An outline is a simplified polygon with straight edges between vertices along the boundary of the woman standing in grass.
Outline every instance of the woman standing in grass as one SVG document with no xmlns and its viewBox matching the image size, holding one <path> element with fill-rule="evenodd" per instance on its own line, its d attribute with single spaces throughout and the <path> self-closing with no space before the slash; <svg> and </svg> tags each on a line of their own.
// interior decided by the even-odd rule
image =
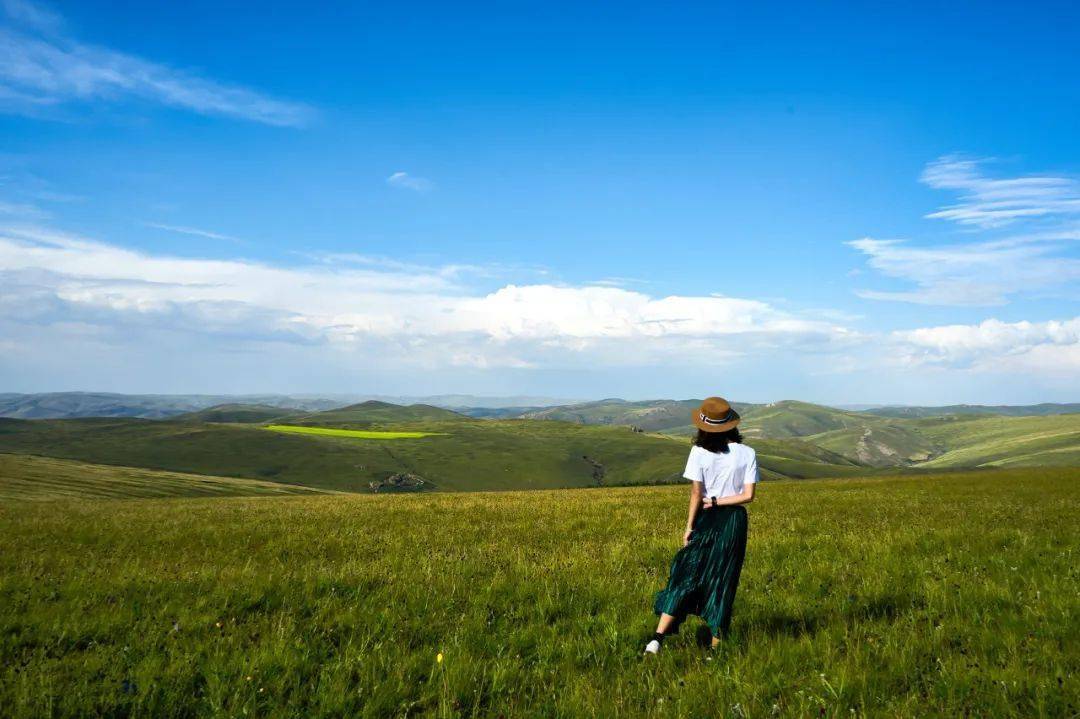
<svg viewBox="0 0 1080 719">
<path fill-rule="evenodd" d="M 755 451 L 743 443 L 737 428 L 741 418 L 723 397 L 709 397 L 692 418 L 698 430 L 683 475 L 691 484 L 687 523 L 682 546 L 673 559 L 668 586 L 656 595 L 653 609 L 660 618 L 654 637 L 645 648 L 646 653 L 657 654 L 666 635 L 675 633 L 688 613 L 700 616 L 710 625 L 713 648 L 728 631 L 733 604 L 746 549 L 747 515 L 744 505 L 752 501 L 759 477 Z"/>
</svg>

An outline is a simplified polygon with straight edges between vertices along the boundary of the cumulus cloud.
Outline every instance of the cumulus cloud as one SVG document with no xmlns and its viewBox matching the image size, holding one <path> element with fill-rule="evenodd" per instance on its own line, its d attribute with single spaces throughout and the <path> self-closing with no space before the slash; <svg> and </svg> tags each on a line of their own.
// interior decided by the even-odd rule
<svg viewBox="0 0 1080 719">
<path fill-rule="evenodd" d="M 932 188 L 960 192 L 960 201 L 929 214 L 927 218 L 951 220 L 965 227 L 965 239 L 932 245 L 897 239 L 864 238 L 846 243 L 866 256 L 868 266 L 882 275 L 914 285 L 912 289 L 860 289 L 855 292 L 863 298 L 935 305 L 1002 305 L 1015 295 L 1038 295 L 1068 290 L 1080 277 L 1080 260 L 1075 257 L 1076 241 L 1080 239 L 1080 184 L 1068 177 L 1045 175 L 990 179 L 984 172 L 985 161 L 947 155 L 927 165 L 920 179 Z"/>
<path fill-rule="evenodd" d="M 427 192 L 433 189 L 434 185 L 431 181 L 425 178 L 413 176 L 403 171 L 397 171 L 390 175 L 386 180 L 387 184 L 396 188 L 409 190 L 422 193 Z"/>
<path fill-rule="evenodd" d="M 934 365 L 990 372 L 1020 371 L 1026 373 L 1051 374 L 1072 377 L 1080 376 L 1080 317 L 1070 319 L 1036 322 L 1023 321 L 1010 323 L 989 319 L 978 324 L 963 324 L 940 326 L 893 332 L 890 339 L 900 350 L 903 361 L 913 365 Z"/>
<path fill-rule="evenodd" d="M 417 367 L 453 365 L 523 367 L 571 366 L 577 363 L 645 364 L 666 358 L 706 365 L 736 356 L 796 347 L 803 352 L 823 351 L 858 340 L 860 335 L 838 323 L 788 313 L 759 300 L 714 296 L 652 296 L 615 287 L 510 284 L 485 292 L 470 286 L 468 268 L 385 267 L 332 261 L 284 268 L 245 260 L 205 260 L 153 255 L 42 228 L 0 229 L 0 316 L 11 322 L 40 325 L 71 323 L 97 327 L 127 342 L 139 328 L 304 344 L 319 344 L 394 357 Z"/>
<path fill-rule="evenodd" d="M 301 126 L 309 122 L 314 113 L 311 108 L 303 104 L 276 99 L 243 87 L 219 82 L 114 50 L 82 43 L 62 33 L 63 24 L 59 16 L 25 0 L 3 0 L 2 6 L 10 27 L 0 29 L 0 107 L 8 111 L 36 114 L 47 108 L 74 101 L 117 101 L 125 99 L 140 99 L 207 115 L 222 116 L 280 126 Z"/>
</svg>

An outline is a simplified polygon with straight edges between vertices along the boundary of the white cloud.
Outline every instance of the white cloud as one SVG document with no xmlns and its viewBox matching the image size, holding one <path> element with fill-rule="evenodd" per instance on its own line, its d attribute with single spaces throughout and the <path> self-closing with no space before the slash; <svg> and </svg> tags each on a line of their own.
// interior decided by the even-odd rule
<svg viewBox="0 0 1080 719">
<path fill-rule="evenodd" d="M 46 7 L 24 0 L 1 0 L 0 6 L 5 14 L 15 22 L 44 33 L 53 33 L 59 31 L 63 26 L 63 18 L 59 15 Z"/>
<path fill-rule="evenodd" d="M 948 219 L 966 227 L 965 240 L 931 246 L 894 239 L 864 238 L 847 243 L 867 257 L 867 265 L 885 276 L 913 284 L 915 288 L 899 290 L 860 289 L 855 293 L 864 298 L 934 305 L 1002 305 L 1015 295 L 1038 295 L 1066 291 L 1080 278 L 1080 260 L 1075 257 L 1076 240 L 1080 240 L 1080 184 L 1068 177 L 1044 175 L 1002 179 L 987 178 L 981 169 L 986 162 L 947 155 L 926 166 L 921 181 L 934 188 L 961 192 L 961 202 L 928 214 L 928 218 Z M 1008 226 L 1009 235 L 994 231 Z M 979 234 L 971 240 L 971 231 Z"/>
<path fill-rule="evenodd" d="M 1054 243 L 1028 241 L 1006 241 L 958 244 L 935 247 L 914 246 L 904 241 L 865 238 L 847 243 L 867 256 L 869 266 L 886 276 L 914 283 L 918 289 L 903 291 L 856 290 L 858 295 L 868 299 L 893 300 L 932 305 L 969 305 L 980 306 L 1005 304 L 1010 295 L 1062 287 L 1080 279 L 1080 260 L 1060 256 L 1058 246 Z"/>
<path fill-rule="evenodd" d="M 410 190 L 421 193 L 429 191 L 435 186 L 431 181 L 425 178 L 412 176 L 403 171 L 398 171 L 390 175 L 386 180 L 387 184 L 393 187 Z"/>
<path fill-rule="evenodd" d="M 944 219 L 982 228 L 995 228 L 1026 220 L 1059 216 L 1080 215 L 1080 183 L 1070 177 L 1049 175 L 1034 175 L 1001 179 L 988 178 L 982 170 L 989 160 L 967 158 L 949 154 L 926 166 L 920 180 L 932 188 L 957 191 L 961 194 L 960 202 L 940 209 L 925 216 L 929 218 Z"/>
<path fill-rule="evenodd" d="M 380 268 L 347 263 L 278 267 L 242 260 L 201 260 L 152 255 L 40 228 L 8 228 L 0 231 L 0 317 L 11 323 L 46 325 L 73 323 L 98 327 L 123 342 L 132 342 L 137 331 L 173 331 L 197 335 L 328 345 L 418 366 L 541 367 L 605 364 L 646 364 L 664 359 L 707 366 L 735 357 L 795 348 L 801 353 L 821 351 L 859 341 L 859 334 L 833 322 L 791 315 L 759 300 L 714 296 L 657 297 L 613 287 L 509 284 L 489 292 L 463 285 L 463 271 L 411 266 Z"/>
<path fill-rule="evenodd" d="M 913 365 L 935 365 L 997 373 L 1017 372 L 1072 377 L 1080 376 L 1080 317 L 1070 319 L 1038 322 L 1023 321 L 1012 323 L 991 319 L 972 325 L 948 325 L 893 332 L 890 339 L 899 349 L 902 362 Z"/>
<path fill-rule="evenodd" d="M 180 234 L 183 234 L 211 239 L 229 241 L 233 242 L 244 243 L 245 241 L 236 237 L 211 231 L 195 228 L 157 223 L 143 223 L 148 227 L 159 229 Z"/>
<path fill-rule="evenodd" d="M 27 218 L 42 218 L 48 216 L 43 210 L 35 205 L 29 203 L 17 202 L 13 203 L 0 200 L 0 215 L 8 215 Z"/>
<path fill-rule="evenodd" d="M 135 98 L 208 115 L 223 116 L 280 126 L 301 126 L 311 120 L 314 111 L 303 104 L 274 99 L 247 88 L 218 82 L 184 71 L 109 49 L 81 43 L 59 33 L 62 23 L 57 16 L 24 0 L 4 0 L 3 9 L 16 28 L 0 29 L 0 109 L 39 115 L 43 109 L 72 101 L 108 101 Z"/>
</svg>

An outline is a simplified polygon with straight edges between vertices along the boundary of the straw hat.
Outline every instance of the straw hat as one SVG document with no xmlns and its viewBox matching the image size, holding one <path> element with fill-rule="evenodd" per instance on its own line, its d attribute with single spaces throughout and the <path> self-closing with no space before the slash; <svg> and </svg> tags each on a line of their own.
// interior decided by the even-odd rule
<svg viewBox="0 0 1080 719">
<path fill-rule="evenodd" d="M 699 410 L 693 414 L 693 423 L 700 430 L 711 433 L 725 432 L 737 426 L 741 421 L 739 415 L 726 400 L 720 397 L 710 397 L 704 400 Z"/>
</svg>

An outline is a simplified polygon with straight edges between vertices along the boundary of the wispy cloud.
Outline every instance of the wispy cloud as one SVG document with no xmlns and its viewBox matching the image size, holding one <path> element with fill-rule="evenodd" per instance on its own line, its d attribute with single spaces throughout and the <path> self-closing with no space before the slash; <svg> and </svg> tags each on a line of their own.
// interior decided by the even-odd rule
<svg viewBox="0 0 1080 719">
<path fill-rule="evenodd" d="M 949 155 L 929 164 L 920 176 L 922 182 L 935 189 L 960 192 L 960 201 L 928 214 L 927 218 L 950 220 L 961 224 L 983 228 L 995 228 L 1030 219 L 1080 215 L 1080 183 L 1071 177 L 1048 175 L 1033 175 L 1001 179 L 988 177 L 983 170 L 990 160 Z"/>
<path fill-rule="evenodd" d="M 42 109 L 76 101 L 114 101 L 138 99 L 208 115 L 221 116 L 280 126 L 302 126 L 312 119 L 314 111 L 304 104 L 275 99 L 244 87 L 222 83 L 118 51 L 82 43 L 64 34 L 60 17 L 26 0 L 4 0 L 2 7 L 9 21 L 7 28 L 0 28 L 0 110 L 40 115 Z"/>
<path fill-rule="evenodd" d="M 33 204 L 21 202 L 9 202 L 0 200 L 0 215 L 9 215 L 18 217 L 40 219 L 49 216 L 45 211 Z"/>
<path fill-rule="evenodd" d="M 865 254 L 869 266 L 886 276 L 916 284 L 916 289 L 892 291 L 860 289 L 855 292 L 865 299 L 902 301 L 919 304 L 985 306 L 1005 304 L 1010 296 L 1021 293 L 1044 292 L 1063 287 L 1080 280 L 1080 260 L 1060 256 L 1058 243 L 1032 242 L 983 242 L 930 247 L 912 245 L 904 241 L 864 238 L 847 244 Z"/>
<path fill-rule="evenodd" d="M 246 244 L 245 240 L 229 235 L 211 231 L 196 228 L 148 222 L 145 226 L 170 232 L 187 235 Z"/>
<path fill-rule="evenodd" d="M 961 192 L 961 201 L 925 216 L 932 219 L 947 219 L 965 227 L 964 240 L 935 245 L 919 244 L 907 240 L 864 238 L 846 243 L 866 256 L 868 266 L 887 277 L 913 284 L 915 288 L 899 290 L 860 289 L 855 292 L 863 298 L 935 305 L 998 305 L 1007 303 L 1013 295 L 1033 295 L 1066 291 L 1080 279 L 1080 259 L 1075 258 L 1075 242 L 1080 239 L 1080 184 L 1068 177 L 1045 175 L 998 179 L 989 178 L 982 171 L 986 161 L 967 159 L 955 155 L 943 157 L 927 165 L 920 179 L 933 188 Z"/>
<path fill-rule="evenodd" d="M 429 180 L 425 178 L 412 176 L 403 171 L 398 171 L 390 175 L 386 180 L 387 184 L 393 187 L 409 190 L 422 193 L 430 191 L 434 188 L 434 184 Z"/>
<path fill-rule="evenodd" d="M 47 7 L 24 0 L 1 0 L 0 6 L 5 14 L 13 21 L 26 27 L 45 33 L 55 33 L 61 30 L 64 24 L 62 17 Z"/>
</svg>

